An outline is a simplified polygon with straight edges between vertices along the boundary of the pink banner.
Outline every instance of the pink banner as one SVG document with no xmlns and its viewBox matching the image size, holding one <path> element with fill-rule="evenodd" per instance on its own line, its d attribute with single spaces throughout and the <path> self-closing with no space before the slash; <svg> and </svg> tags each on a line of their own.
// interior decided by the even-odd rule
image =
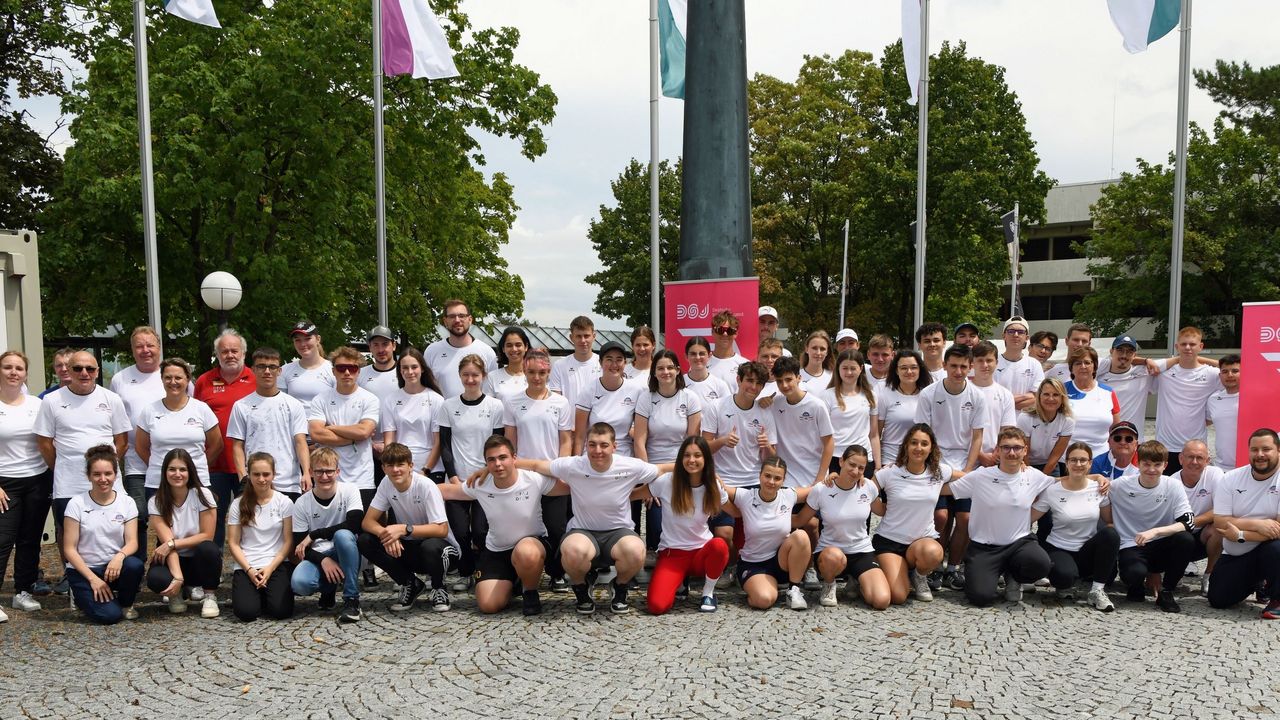
<svg viewBox="0 0 1280 720">
<path fill-rule="evenodd" d="M 1280 302 L 1245 303 L 1243 307 L 1240 393 L 1237 438 L 1237 465 L 1244 465 L 1249 463 L 1248 438 L 1251 433 L 1263 426 L 1280 431 Z"/>
<path fill-rule="evenodd" d="M 754 359 L 758 344 L 758 277 L 696 281 L 679 281 L 665 283 L 664 334 L 665 347 L 675 351 L 680 359 L 682 369 L 688 370 L 683 349 L 691 337 L 704 337 L 714 349 L 714 343 L 711 324 L 712 318 L 720 311 L 728 309 L 739 319 L 739 328 L 736 340 L 740 353 L 749 359 Z"/>
</svg>

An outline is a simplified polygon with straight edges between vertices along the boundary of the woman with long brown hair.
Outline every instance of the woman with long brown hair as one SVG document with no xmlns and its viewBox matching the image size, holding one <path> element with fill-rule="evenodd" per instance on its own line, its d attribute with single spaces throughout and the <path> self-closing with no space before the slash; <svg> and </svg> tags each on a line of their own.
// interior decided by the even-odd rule
<svg viewBox="0 0 1280 720">
<path fill-rule="evenodd" d="M 713 456 L 705 439 L 700 436 L 689 436 L 680 445 L 673 471 L 660 476 L 649 485 L 649 492 L 665 508 L 661 515 L 662 537 L 647 596 L 649 613 L 658 615 L 669 611 L 676 600 L 678 588 L 683 587 L 690 573 L 703 578 L 702 597 L 699 609 L 704 612 L 714 612 L 717 608 L 714 590 L 716 582 L 728 564 L 729 548 L 724 539 L 712 535 L 707 521 L 720 513 L 722 505 L 728 502 L 728 495 L 716 480 Z"/>
<path fill-rule="evenodd" d="M 276 619 L 284 619 L 293 615 L 294 599 L 290 584 L 291 566 L 287 561 L 292 548 L 292 501 L 282 493 L 274 491 L 275 461 L 268 453 L 254 453 L 248 459 L 249 479 L 242 494 L 232 505 L 228 513 L 226 538 L 233 558 L 238 566 L 232 577 L 232 610 L 238 618 L 245 621 L 256 620 L 263 612 Z"/>
<path fill-rule="evenodd" d="M 157 539 L 146 578 L 147 585 L 154 592 L 168 598 L 170 613 L 185 613 L 187 588 L 199 588 L 203 590 L 201 614 L 205 618 L 216 618 L 220 613 L 216 597 L 222 569 L 222 549 L 213 542 L 217 512 L 216 501 L 212 493 L 201 482 L 195 461 L 187 451 L 181 448 L 173 448 L 165 455 L 161 464 L 163 471 L 161 484 L 148 502 L 148 522 Z"/>
</svg>

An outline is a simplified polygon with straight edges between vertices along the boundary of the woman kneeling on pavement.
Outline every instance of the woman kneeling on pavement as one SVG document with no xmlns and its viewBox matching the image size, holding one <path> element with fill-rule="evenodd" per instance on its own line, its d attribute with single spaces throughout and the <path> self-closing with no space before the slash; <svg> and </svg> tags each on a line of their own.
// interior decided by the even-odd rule
<svg viewBox="0 0 1280 720">
<path fill-rule="evenodd" d="M 685 586 L 687 576 L 691 573 L 703 579 L 700 612 L 714 612 L 717 608 L 714 585 L 728 564 L 729 548 L 724 539 L 712 535 L 707 520 L 718 515 L 723 504 L 728 502 L 728 495 L 716 480 L 713 457 L 708 444 L 702 436 L 686 437 L 678 450 L 674 470 L 660 476 L 649 485 L 649 491 L 664 509 L 661 515 L 662 535 L 657 558 L 647 595 L 647 605 L 650 613 L 658 615 L 668 612 L 675 603 L 678 588 Z"/>
<path fill-rule="evenodd" d="M 187 609 L 184 595 L 189 593 L 192 600 L 202 603 L 201 614 L 203 618 L 216 618 L 220 613 L 216 595 L 222 568 L 222 551 L 213 541 L 217 518 L 216 501 L 211 491 L 202 485 L 194 459 L 184 448 L 173 448 L 165 455 L 161 464 L 161 483 L 156 492 L 148 501 L 148 522 L 157 539 L 146 578 L 148 587 L 154 592 L 168 598 L 171 613 L 184 613 Z"/>
<path fill-rule="evenodd" d="M 286 619 L 294 614 L 294 597 L 290 584 L 292 566 L 287 562 L 292 546 L 292 500 L 272 487 L 276 473 L 274 457 L 266 453 L 255 452 L 247 460 L 249 476 L 242 495 L 234 501 L 228 512 L 226 538 L 232 556 L 238 566 L 232 577 L 232 609 L 237 618 L 246 621 L 255 620 L 264 613 L 275 619 Z"/>
<path fill-rule="evenodd" d="M 1108 481 L 1102 476 L 1090 476 L 1088 472 L 1092 461 L 1092 451 L 1087 443 L 1075 442 L 1068 447 L 1065 455 L 1067 475 L 1043 491 L 1033 505 L 1032 520 L 1036 521 L 1050 511 L 1054 516 L 1053 526 L 1045 540 L 1040 543 L 1052 561 L 1048 576 L 1060 600 L 1073 597 L 1075 584 L 1082 575 L 1090 578 L 1092 584 L 1087 597 L 1089 605 L 1103 612 L 1113 612 L 1114 605 L 1106 594 L 1105 585 L 1115 572 L 1120 538 L 1114 527 L 1106 526 L 1099 529 L 1100 510 L 1110 504 L 1104 490 Z"/>
<path fill-rule="evenodd" d="M 97 445 L 86 451 L 86 471 L 90 484 L 89 492 L 70 498 L 64 516 L 62 548 L 66 563 L 66 574 L 74 604 L 96 623 L 113 625 L 123 619 L 136 619 L 138 615 L 133 606 L 143 574 L 143 562 L 135 556 L 137 512 L 136 503 L 117 486 L 118 460 L 115 449 L 107 445 Z"/>
<path fill-rule="evenodd" d="M 787 463 L 775 455 L 762 462 L 758 488 L 724 488 L 733 504 L 729 507 L 742 517 L 745 539 L 737 569 L 739 583 L 746 593 L 749 606 L 761 610 L 769 610 L 777 600 L 779 583 L 786 583 L 788 606 L 794 610 L 805 610 L 808 606 L 800 584 L 811 559 L 810 539 L 804 528 L 793 529 L 793 508 L 805 502 L 813 487 L 784 488 Z"/>
</svg>

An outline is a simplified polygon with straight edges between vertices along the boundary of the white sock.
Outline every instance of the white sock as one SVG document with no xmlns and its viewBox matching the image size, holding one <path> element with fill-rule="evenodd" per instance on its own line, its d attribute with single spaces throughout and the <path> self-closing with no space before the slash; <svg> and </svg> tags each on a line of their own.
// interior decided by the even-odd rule
<svg viewBox="0 0 1280 720">
<path fill-rule="evenodd" d="M 715 593 L 715 586 L 718 578 L 712 577 L 705 577 L 702 594 L 703 596 L 714 597 Z"/>
<path fill-rule="evenodd" d="M 1105 590 L 1105 583 L 1101 582 L 1096 582 L 1092 582 L 1091 590 Z"/>
</svg>

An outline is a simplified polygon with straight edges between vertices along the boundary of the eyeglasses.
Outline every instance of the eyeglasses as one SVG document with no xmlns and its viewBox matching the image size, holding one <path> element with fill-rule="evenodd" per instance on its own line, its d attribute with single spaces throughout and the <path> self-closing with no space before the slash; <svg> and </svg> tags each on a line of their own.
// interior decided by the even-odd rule
<svg viewBox="0 0 1280 720">
<path fill-rule="evenodd" d="M 1087 464 L 1091 462 L 1090 458 L 1086 457 L 1074 457 L 1066 459 L 1066 463 Z"/>
<path fill-rule="evenodd" d="M 1004 330 L 1004 333 L 1009 335 L 1020 336 L 1027 334 L 1027 330 L 1020 328 L 1009 328 Z"/>
<path fill-rule="evenodd" d="M 447 320 L 457 320 L 464 319 L 471 316 L 469 313 L 451 313 L 444 316 Z"/>
<path fill-rule="evenodd" d="M 1037 343 L 1036 347 L 1047 352 L 1051 353 L 1057 348 L 1054 346 L 1041 343 Z"/>
<path fill-rule="evenodd" d="M 737 329 L 730 326 L 721 326 L 714 329 L 714 333 L 719 335 L 732 336 L 737 334 Z"/>
<path fill-rule="evenodd" d="M 280 365 L 268 364 L 255 364 L 253 369 L 263 372 L 278 372 L 282 369 Z"/>
<path fill-rule="evenodd" d="M 89 373 L 91 374 L 98 371 L 98 366 L 91 366 L 75 365 L 68 368 L 72 371 L 76 373 Z"/>
<path fill-rule="evenodd" d="M 1026 448 L 1022 445 L 1015 446 L 1011 445 L 1001 445 L 997 447 L 1001 451 L 1007 453 L 1014 453 L 1024 451 Z"/>
<path fill-rule="evenodd" d="M 323 477 L 335 476 L 338 472 L 337 468 L 312 468 L 312 475 Z"/>
<path fill-rule="evenodd" d="M 336 364 L 334 368 L 335 373 L 344 374 L 354 374 L 359 372 L 359 366 L 354 364 Z"/>
<path fill-rule="evenodd" d="M 1110 439 L 1114 442 L 1123 443 L 1131 443 L 1136 441 L 1136 436 L 1130 435 L 1112 435 Z"/>
</svg>

